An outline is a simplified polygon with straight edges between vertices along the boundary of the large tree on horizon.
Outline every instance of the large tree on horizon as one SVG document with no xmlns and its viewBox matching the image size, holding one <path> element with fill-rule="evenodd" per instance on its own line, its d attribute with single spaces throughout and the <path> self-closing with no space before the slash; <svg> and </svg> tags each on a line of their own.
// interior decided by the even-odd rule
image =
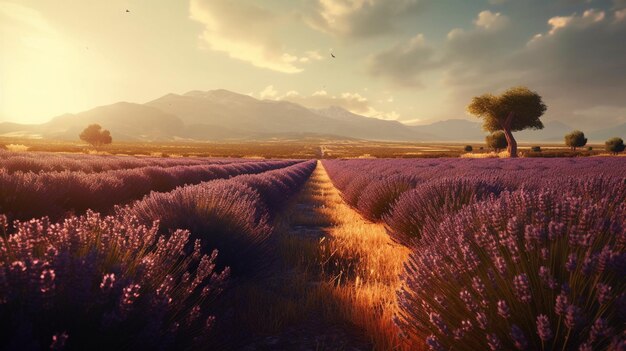
<svg viewBox="0 0 626 351">
<path fill-rule="evenodd" d="M 92 124 L 85 128 L 79 135 L 80 139 L 92 145 L 97 149 L 103 145 L 110 144 L 112 143 L 112 139 L 111 135 L 109 131 L 104 129 L 98 124 Z"/>
<path fill-rule="evenodd" d="M 512 87 L 500 95 L 486 94 L 473 98 L 467 109 L 469 113 L 483 119 L 483 129 L 490 132 L 503 131 L 508 144 L 507 149 L 510 157 L 517 157 L 517 143 L 512 132 L 519 131 L 526 129 L 543 129 L 543 124 L 540 119 L 547 109 L 540 95 L 525 87 Z"/>
</svg>

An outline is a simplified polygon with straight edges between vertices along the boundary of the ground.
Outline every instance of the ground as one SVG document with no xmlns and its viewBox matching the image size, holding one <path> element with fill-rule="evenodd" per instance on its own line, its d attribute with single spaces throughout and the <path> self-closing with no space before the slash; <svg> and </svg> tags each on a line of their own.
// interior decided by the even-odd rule
<svg viewBox="0 0 626 351">
<path fill-rule="evenodd" d="M 328 177 L 322 165 L 318 162 L 318 166 L 300 193 L 277 219 L 275 237 L 277 248 L 276 259 L 265 275 L 237 287 L 229 294 L 237 307 L 232 311 L 232 325 L 238 326 L 240 334 L 224 343 L 237 343 L 236 350 L 349 350 L 402 349 L 398 331 L 392 321 L 396 308 L 395 292 L 400 283 L 398 276 L 408 252 L 406 248 L 392 242 L 381 224 L 372 223 L 364 219 L 344 202 Z"/>
<path fill-rule="evenodd" d="M 303 140 L 282 140 L 215 142 L 122 142 L 114 140 L 113 144 L 103 147 L 99 152 L 105 154 L 169 157 L 236 157 L 259 158 L 392 158 L 439 157 L 458 157 L 465 154 L 464 147 L 470 144 L 473 148 L 472 154 L 485 154 L 490 152 L 482 142 L 455 143 L 451 142 L 441 143 L 429 142 L 425 143 L 415 142 L 388 142 L 380 141 L 321 139 L 308 138 Z M 95 152 L 90 146 L 76 141 L 57 141 L 34 139 L 21 139 L 0 137 L 0 146 L 6 145 L 18 151 L 43 151 L 80 153 Z M 573 151 L 561 144 L 555 143 L 519 143 L 519 151 L 530 157 L 590 156 L 604 153 L 604 144 L 589 144 L 594 149 L 590 151 L 586 147 Z M 542 152 L 530 152 L 531 146 L 541 146 Z"/>
</svg>

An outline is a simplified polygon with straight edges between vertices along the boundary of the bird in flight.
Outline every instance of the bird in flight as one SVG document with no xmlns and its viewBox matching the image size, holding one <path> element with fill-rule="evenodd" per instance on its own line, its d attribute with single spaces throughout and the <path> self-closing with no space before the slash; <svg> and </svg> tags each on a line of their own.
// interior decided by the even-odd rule
<svg viewBox="0 0 626 351">
<path fill-rule="evenodd" d="M 334 58 L 336 58 L 336 56 L 332 53 L 331 52 L 331 57 Z"/>
<path fill-rule="evenodd" d="M 127 8 L 125 12 L 127 13 L 131 13 L 130 12 Z"/>
</svg>

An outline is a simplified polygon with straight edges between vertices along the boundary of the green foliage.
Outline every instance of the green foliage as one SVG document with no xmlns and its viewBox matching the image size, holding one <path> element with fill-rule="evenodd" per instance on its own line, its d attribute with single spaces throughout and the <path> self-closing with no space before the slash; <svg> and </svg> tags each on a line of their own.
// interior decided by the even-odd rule
<svg viewBox="0 0 626 351">
<path fill-rule="evenodd" d="M 541 147 L 539 146 L 533 146 L 532 148 L 531 146 L 531 151 L 534 152 L 541 152 Z"/>
<path fill-rule="evenodd" d="M 570 133 L 566 135 L 565 136 L 565 145 L 575 150 L 578 147 L 582 147 L 586 145 L 587 141 L 583 132 L 578 130 L 575 130 Z"/>
<path fill-rule="evenodd" d="M 504 124 L 511 113 L 512 117 L 510 123 L 510 131 L 518 131 L 526 129 L 543 129 L 543 124 L 539 119 L 547 109 L 546 105 L 543 102 L 541 96 L 525 87 L 515 87 L 506 91 L 500 96 L 490 94 L 486 94 L 473 98 L 471 103 L 467 108 L 468 112 L 484 120 L 483 126 L 484 130 L 491 132 L 505 129 Z"/>
<path fill-rule="evenodd" d="M 623 139 L 616 137 L 615 137 L 610 139 L 605 142 L 606 150 L 613 154 L 617 154 L 625 150 L 626 146 L 625 147 Z"/>
<path fill-rule="evenodd" d="M 86 142 L 97 148 L 98 147 L 112 143 L 112 138 L 110 133 L 108 130 L 104 130 L 99 124 L 92 124 L 83 130 L 79 136 L 81 140 Z"/>
<path fill-rule="evenodd" d="M 468 152 L 472 152 L 473 151 L 473 147 L 471 145 L 467 145 L 464 147 L 464 151 Z"/>
<path fill-rule="evenodd" d="M 593 147 L 590 146 L 588 147 L 587 148 L 588 151 L 593 151 Z"/>
<path fill-rule="evenodd" d="M 505 149 L 508 145 L 504 132 L 500 131 L 497 131 L 487 136 L 486 136 L 485 140 L 488 148 L 492 149 L 497 152 L 498 152 L 503 149 Z"/>
</svg>

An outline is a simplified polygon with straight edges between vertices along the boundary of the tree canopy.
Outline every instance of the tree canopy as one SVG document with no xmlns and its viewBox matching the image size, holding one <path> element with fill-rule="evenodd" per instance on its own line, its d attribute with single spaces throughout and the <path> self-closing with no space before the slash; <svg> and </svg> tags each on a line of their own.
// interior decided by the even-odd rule
<svg viewBox="0 0 626 351">
<path fill-rule="evenodd" d="M 504 129 L 504 125 L 511 114 L 510 131 L 520 131 L 526 129 L 543 129 L 543 124 L 540 119 L 547 109 L 546 105 L 543 102 L 541 96 L 525 87 L 515 87 L 506 91 L 501 95 L 486 94 L 473 98 L 467 109 L 472 114 L 484 120 L 483 127 L 486 131 L 493 132 Z"/>
<path fill-rule="evenodd" d="M 509 89 L 499 96 L 491 94 L 486 94 L 473 98 L 467 108 L 468 112 L 483 120 L 483 129 L 490 132 L 502 130 L 505 134 L 508 144 L 508 149 L 511 157 L 516 157 L 517 153 L 517 144 L 511 132 L 527 129 L 542 129 L 544 126 L 540 119 L 547 109 L 540 95 L 525 87 L 514 87 Z"/>
<path fill-rule="evenodd" d="M 112 143 L 112 139 L 111 135 L 109 131 L 104 129 L 98 124 L 92 124 L 83 130 L 79 136 L 81 140 L 86 142 L 97 148 L 103 145 L 110 144 Z"/>
<path fill-rule="evenodd" d="M 618 137 L 615 137 L 610 139 L 605 142 L 606 150 L 609 152 L 613 154 L 617 154 L 625 150 L 626 149 L 626 145 L 624 145 L 624 140 Z"/>
<path fill-rule="evenodd" d="M 578 130 L 575 130 L 570 133 L 566 135 L 565 136 L 565 143 L 566 145 L 574 150 L 578 147 L 582 147 L 586 145 L 587 141 L 583 132 Z"/>
</svg>

